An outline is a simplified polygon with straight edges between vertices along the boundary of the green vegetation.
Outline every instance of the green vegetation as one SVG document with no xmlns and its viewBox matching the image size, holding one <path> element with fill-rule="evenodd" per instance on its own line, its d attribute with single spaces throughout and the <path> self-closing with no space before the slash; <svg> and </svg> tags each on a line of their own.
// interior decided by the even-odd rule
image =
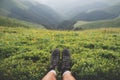
<svg viewBox="0 0 120 80">
<path fill-rule="evenodd" d="M 53 49 L 58 48 L 62 50 L 66 48 L 70 49 L 72 56 L 72 70 L 73 74 L 77 79 L 78 80 L 119 80 L 120 78 L 120 32 L 120 28 L 114 28 L 95 30 L 75 31 L 64 31 L 46 30 L 32 29 L 16 27 L 10 28 L 12 27 L 2 27 L 1 25 L 0 30 L 0 80 L 38 80 L 42 78 L 46 73 L 50 62 L 49 63 L 50 57 L 50 53 Z"/>
<path fill-rule="evenodd" d="M 76 30 L 85 29 L 92 29 L 103 28 L 107 28 L 114 27 L 112 28 L 119 27 L 120 27 L 120 18 L 116 18 L 116 19 L 107 20 L 95 21 L 90 21 L 86 22 L 82 21 L 78 21 L 74 26 L 75 31 Z"/>
<path fill-rule="evenodd" d="M 45 28 L 41 25 L 40 25 L 33 23 L 28 22 L 15 19 L 11 18 L 5 17 L 0 16 L 0 26 L 11 27 L 20 27 L 33 28 Z"/>
</svg>

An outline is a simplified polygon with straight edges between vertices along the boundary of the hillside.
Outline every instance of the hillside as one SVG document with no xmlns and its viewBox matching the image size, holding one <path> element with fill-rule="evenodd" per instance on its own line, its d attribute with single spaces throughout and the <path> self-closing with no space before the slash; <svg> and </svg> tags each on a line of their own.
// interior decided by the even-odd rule
<svg viewBox="0 0 120 80">
<path fill-rule="evenodd" d="M 77 4 L 77 5 L 72 7 L 72 8 L 69 9 L 71 10 L 66 10 L 65 16 L 66 15 L 68 19 L 70 19 L 77 16 L 81 16 L 79 15 L 83 12 L 86 12 L 96 10 L 103 9 L 109 7 L 110 5 L 106 3 L 97 1 L 97 2 L 92 3 L 85 5 L 81 5 Z M 71 6 L 72 6 L 72 5 L 71 4 Z"/>
<path fill-rule="evenodd" d="M 33 23 L 28 22 L 24 21 L 23 21 L 16 19 L 5 17 L 0 16 L 0 26 L 9 27 L 19 27 L 32 28 L 42 28 L 43 30 L 44 26 Z"/>
<path fill-rule="evenodd" d="M 120 8 L 119 10 L 120 6 L 120 2 L 116 3 L 118 4 L 112 6 L 105 9 L 105 11 L 111 13 L 112 14 L 116 14 L 114 15 L 119 16 L 120 14 Z"/>
<path fill-rule="evenodd" d="M 52 9 L 49 7 L 45 5 L 38 3 L 34 1 L 26 0 L 18 0 L 20 1 L 16 0 L 8 0 L 10 1 L 6 0 L 1 0 L 0 3 L 0 14 L 1 16 L 5 16 L 15 18 L 26 21 L 37 23 L 42 25 L 49 29 L 51 29 L 56 28 L 57 24 L 62 20 L 60 15 Z"/>
<path fill-rule="evenodd" d="M 114 5 L 107 7 L 103 8 L 99 9 L 101 8 L 95 9 L 91 9 L 78 13 L 80 14 L 74 15 L 76 16 L 72 19 L 77 20 L 91 21 L 101 20 L 112 19 L 118 17 L 120 14 L 120 9 L 119 11 L 120 4 L 114 4 Z M 94 6 L 94 5 L 93 4 L 93 6 Z"/>
<path fill-rule="evenodd" d="M 74 30 L 88 29 L 92 29 L 103 28 L 107 28 L 114 27 L 112 28 L 119 27 L 120 27 L 120 18 L 116 18 L 116 19 L 107 20 L 93 21 L 87 21 L 89 22 L 83 21 L 79 21 L 75 24 L 74 25 Z"/>
<path fill-rule="evenodd" d="M 112 27 L 120 27 L 120 21 L 119 19 L 115 19 L 115 18 L 119 18 L 120 14 L 120 8 L 119 10 L 120 5 L 119 3 L 112 5 L 111 6 L 104 3 L 102 3 L 96 2 L 98 3 L 93 3 L 86 6 L 79 6 L 75 8 L 72 8 L 71 12 L 70 10 L 69 13 L 66 13 L 67 16 L 65 16 L 69 18 L 68 19 L 61 22 L 57 27 L 57 29 L 63 29 L 61 30 L 68 29 L 77 29 L 77 30 L 94 28 Z M 76 27 L 76 24 L 79 27 L 77 27 L 78 28 L 74 28 L 74 24 L 75 26 Z M 83 23 L 87 23 L 85 24 L 83 26 Z"/>
<path fill-rule="evenodd" d="M 120 75 L 120 53 L 119 55 L 120 49 L 120 28 L 113 28 L 97 30 L 74 31 L 61 31 L 49 30 L 33 29 L 19 28 L 15 27 L 15 28 L 1 26 L 0 29 L 0 80 L 41 80 L 41 78 L 45 75 L 48 70 L 48 67 L 50 63 L 50 53 L 53 49 L 58 48 L 62 51 L 65 47 L 66 48 L 70 49 L 72 60 L 72 66 L 71 70 L 77 80 L 119 80 L 120 78 L 119 73 Z M 60 74 L 58 74 L 58 79 L 60 80 Z"/>
</svg>

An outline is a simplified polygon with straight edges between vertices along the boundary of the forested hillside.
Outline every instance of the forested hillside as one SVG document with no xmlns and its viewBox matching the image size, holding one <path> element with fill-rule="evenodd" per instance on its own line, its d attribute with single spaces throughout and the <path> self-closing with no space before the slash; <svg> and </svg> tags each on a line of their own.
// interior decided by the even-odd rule
<svg viewBox="0 0 120 80">
<path fill-rule="evenodd" d="M 34 23 L 40 24 L 44 26 L 49 29 L 53 29 L 56 28 L 57 24 L 62 20 L 61 16 L 59 14 L 49 7 L 45 5 L 38 3 L 34 1 L 26 0 L 28 1 L 22 0 L 17 1 L 19 0 L 8 0 L 10 1 L 6 0 L 2 0 L 1 2 L 0 0 L 0 14 L 1 16 L 5 16 L 15 18 L 22 20 L 27 21 Z"/>
</svg>

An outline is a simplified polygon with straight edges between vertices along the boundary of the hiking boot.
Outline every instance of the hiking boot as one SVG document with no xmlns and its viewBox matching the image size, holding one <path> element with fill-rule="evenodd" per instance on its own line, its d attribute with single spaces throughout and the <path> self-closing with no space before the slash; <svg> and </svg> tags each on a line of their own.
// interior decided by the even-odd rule
<svg viewBox="0 0 120 80">
<path fill-rule="evenodd" d="M 51 57 L 51 61 L 50 70 L 54 69 L 55 70 L 58 66 L 58 65 L 60 58 L 60 50 L 59 49 L 55 49 L 52 53 Z"/>
<path fill-rule="evenodd" d="M 70 71 L 71 59 L 70 55 L 70 51 L 68 49 L 64 49 L 62 53 L 62 73 L 68 70 Z"/>
</svg>

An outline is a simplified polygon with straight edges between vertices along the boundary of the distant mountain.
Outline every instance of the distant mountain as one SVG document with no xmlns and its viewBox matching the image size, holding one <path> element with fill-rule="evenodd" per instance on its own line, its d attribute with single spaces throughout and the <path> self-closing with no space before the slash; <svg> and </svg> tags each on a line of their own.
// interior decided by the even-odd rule
<svg viewBox="0 0 120 80">
<path fill-rule="evenodd" d="M 112 19 L 118 16 L 114 14 L 112 14 L 103 10 L 95 10 L 97 11 L 87 12 L 83 12 L 76 16 L 74 19 L 77 20 L 92 21 L 101 20 L 109 19 Z"/>
<path fill-rule="evenodd" d="M 94 10 L 106 8 L 110 6 L 109 4 L 102 2 L 93 2 L 95 3 L 91 3 L 83 6 L 77 4 L 75 7 L 75 4 L 73 8 L 72 6 L 72 8 L 67 10 L 64 14 L 66 15 L 68 19 L 70 19 L 76 16 L 77 15 L 78 15 L 83 12 L 93 11 Z"/>
<path fill-rule="evenodd" d="M 73 20 L 79 20 L 90 21 L 103 20 L 108 19 L 112 19 L 117 17 L 120 15 L 120 11 L 119 7 L 120 9 L 120 4 L 116 4 L 116 5 L 105 8 L 101 9 L 90 10 L 88 11 L 81 12 L 73 18 L 75 19 Z"/>
<path fill-rule="evenodd" d="M 78 4 L 76 5 L 74 4 L 70 6 L 66 6 L 71 8 L 69 8 L 69 9 L 64 12 L 63 11 L 64 17 L 62 16 L 51 8 L 43 4 L 41 4 L 34 1 L 36 0 L 0 0 L 0 16 L 10 17 L 11 18 L 15 18 L 21 20 L 27 21 L 33 23 L 41 24 L 42 25 L 46 27 L 44 28 L 51 29 L 72 29 L 74 24 L 75 24 L 77 20 L 78 22 L 79 20 L 84 21 L 91 21 L 111 19 L 118 17 L 120 17 L 120 5 L 119 3 L 112 6 L 111 5 L 103 2 L 97 2 L 89 4 L 83 6 Z M 73 6 L 75 7 L 72 7 Z"/>
<path fill-rule="evenodd" d="M 57 27 L 55 26 L 57 26 L 59 22 L 61 22 L 62 19 L 60 15 L 52 9 L 51 8 L 47 6 L 33 1 L 27 0 L 1 0 L 0 3 L 0 14 L 1 16 L 5 16 L 13 18 L 16 18 L 22 20 L 31 22 L 41 24 L 47 28 L 49 29 L 53 29 Z"/>
<path fill-rule="evenodd" d="M 120 16 L 120 2 L 118 3 L 117 4 L 112 6 L 105 9 L 104 8 L 105 11 L 115 15 L 118 16 Z"/>
</svg>

